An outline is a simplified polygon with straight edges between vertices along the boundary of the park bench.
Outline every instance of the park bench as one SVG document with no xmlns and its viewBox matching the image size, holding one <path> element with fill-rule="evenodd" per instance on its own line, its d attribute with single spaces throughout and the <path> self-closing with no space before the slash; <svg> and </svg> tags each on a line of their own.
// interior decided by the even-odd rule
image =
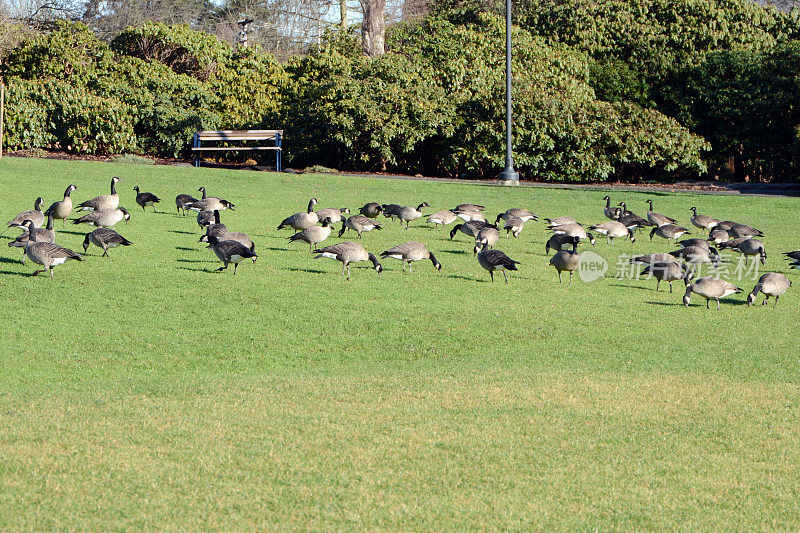
<svg viewBox="0 0 800 533">
<path fill-rule="evenodd" d="M 224 130 L 222 131 L 199 131 L 194 134 L 192 150 L 196 167 L 200 167 L 200 156 L 202 152 L 209 151 L 259 151 L 276 150 L 276 170 L 281 172 L 281 163 L 283 130 Z M 268 146 L 203 146 L 203 143 L 212 142 L 253 141 L 263 141 L 266 140 L 274 141 L 274 145 Z"/>
</svg>

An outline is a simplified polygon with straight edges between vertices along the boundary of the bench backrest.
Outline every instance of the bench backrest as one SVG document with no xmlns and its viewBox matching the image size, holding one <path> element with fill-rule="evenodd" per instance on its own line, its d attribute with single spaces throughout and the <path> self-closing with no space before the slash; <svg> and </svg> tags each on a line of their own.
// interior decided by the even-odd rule
<svg viewBox="0 0 800 533">
<path fill-rule="evenodd" d="M 277 135 L 283 136 L 283 130 L 223 130 L 219 131 L 198 131 L 195 138 L 200 141 L 220 141 L 243 140 L 266 140 L 275 139 Z"/>
</svg>

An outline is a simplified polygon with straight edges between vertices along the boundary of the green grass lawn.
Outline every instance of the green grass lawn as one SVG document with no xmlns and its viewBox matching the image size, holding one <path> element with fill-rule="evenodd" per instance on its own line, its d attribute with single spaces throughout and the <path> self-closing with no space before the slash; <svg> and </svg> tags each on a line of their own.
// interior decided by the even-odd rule
<svg viewBox="0 0 800 533">
<path fill-rule="evenodd" d="M 337 261 L 312 259 L 304 243 L 289 243 L 277 224 L 316 196 L 322 207 L 359 207 L 368 201 L 408 205 L 428 201 L 432 212 L 466 202 L 485 204 L 490 215 L 511 207 L 528 207 L 543 217 L 569 215 L 587 224 L 603 222 L 604 191 L 495 187 L 473 184 L 6 158 L 0 159 L 0 214 L 5 222 L 43 196 L 47 205 L 60 198 L 68 184 L 76 183 L 75 203 L 107 192 L 111 175 L 122 176 L 118 189 L 133 218 L 114 227 L 135 245 L 111 250 L 109 259 L 93 246 L 83 261 L 57 266 L 54 281 L 20 264 L 20 250 L 5 247 L 17 229 L 0 238 L 0 336 L 0 529 L 216 528 L 345 529 L 800 529 L 800 395 L 798 271 L 788 271 L 780 253 L 800 248 L 797 199 L 611 191 L 613 199 L 644 215 L 646 198 L 688 227 L 689 209 L 754 225 L 766 232 L 767 270 L 787 273 L 795 284 L 775 308 L 743 305 L 755 280 L 735 280 L 746 292 L 723 300 L 720 312 L 695 295 L 689 308 L 682 306 L 683 283 L 675 282 L 676 293 L 655 292 L 655 281 L 615 278 L 617 255 L 673 250 L 662 240 L 598 242 L 594 249 L 612 265 L 604 280 L 560 285 L 544 251 L 543 223 L 528 223 L 518 240 L 501 238 L 499 248 L 522 264 L 506 286 L 479 267 L 466 236 L 415 222 L 408 231 L 387 220 L 383 231 L 366 234 L 362 242 L 374 254 L 407 240 L 423 240 L 444 265 L 439 273 L 426 261 L 404 275 L 397 260 L 386 259 L 382 276 L 361 262 L 347 282 Z M 257 245 L 258 263 L 242 263 L 238 272 L 213 273 L 220 263 L 200 242 L 195 218 L 175 215 L 174 197 L 201 187 L 236 204 L 238 210 L 221 214 L 229 229 L 248 233 Z M 88 227 L 56 224 L 58 244 L 80 251 Z M 133 185 L 161 196 L 160 213 L 142 213 L 134 201 Z"/>
</svg>

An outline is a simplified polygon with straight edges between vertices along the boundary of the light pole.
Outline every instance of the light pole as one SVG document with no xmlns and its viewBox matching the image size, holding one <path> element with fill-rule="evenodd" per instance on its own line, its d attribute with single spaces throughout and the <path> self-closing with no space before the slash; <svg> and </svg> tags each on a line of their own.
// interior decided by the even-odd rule
<svg viewBox="0 0 800 533">
<path fill-rule="evenodd" d="M 511 75 L 511 0 L 506 0 L 506 69 L 505 73 L 506 81 L 506 162 L 504 170 L 500 172 L 498 177 L 502 185 L 519 185 L 519 173 L 514 170 L 512 150 L 512 99 L 511 88 L 512 84 Z"/>
</svg>

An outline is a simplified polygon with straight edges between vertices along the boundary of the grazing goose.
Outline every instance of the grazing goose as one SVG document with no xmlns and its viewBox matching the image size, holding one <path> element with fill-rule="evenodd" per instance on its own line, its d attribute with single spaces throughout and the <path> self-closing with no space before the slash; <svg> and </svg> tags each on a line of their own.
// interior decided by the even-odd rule
<svg viewBox="0 0 800 533">
<path fill-rule="evenodd" d="M 88 210 L 93 211 L 117 209 L 119 205 L 119 196 L 116 191 L 116 183 L 120 181 L 120 177 L 114 176 L 111 180 L 111 193 L 107 195 L 102 195 L 78 204 L 78 210 L 82 211 Z"/>
<path fill-rule="evenodd" d="M 204 211 L 223 210 L 228 209 L 235 210 L 235 205 L 228 201 L 220 198 L 207 196 L 205 187 L 201 187 L 197 190 L 203 194 L 202 199 L 185 205 L 188 209 L 196 211 Z"/>
<path fill-rule="evenodd" d="M 565 216 L 560 216 L 562 217 L 548 218 L 543 219 L 547 222 L 548 229 L 552 229 L 559 226 L 571 224 L 578 224 L 575 219 Z"/>
<path fill-rule="evenodd" d="M 617 220 L 622 214 L 622 209 L 618 207 L 612 207 L 611 204 L 610 196 L 607 195 L 602 198 L 606 201 L 606 205 L 604 209 L 604 215 L 608 218 L 612 220 Z"/>
<path fill-rule="evenodd" d="M 732 238 L 751 237 L 757 236 L 758 237 L 763 237 L 763 233 L 759 230 L 750 226 L 742 224 L 736 223 L 727 230 L 729 234 Z"/>
<path fill-rule="evenodd" d="M 650 198 L 645 202 L 649 205 L 649 209 L 646 215 L 647 219 L 652 225 L 659 226 L 667 224 L 676 224 L 677 220 L 662 214 L 657 213 L 653 211 L 653 202 Z"/>
<path fill-rule="evenodd" d="M 519 235 L 524 227 L 525 221 L 521 218 L 514 216 L 509 215 L 506 219 L 503 229 L 505 229 L 507 238 L 511 232 L 517 239 Z"/>
<path fill-rule="evenodd" d="M 509 258 L 506 254 L 499 250 L 489 248 L 485 238 L 479 242 L 481 249 L 476 256 L 481 267 L 489 271 L 492 283 L 493 281 L 493 271 L 498 270 L 503 272 L 504 278 L 507 285 L 508 282 L 506 270 L 518 270 L 516 265 L 521 263 Z"/>
<path fill-rule="evenodd" d="M 198 226 L 202 229 L 210 226 L 215 224 L 215 220 L 217 221 L 219 220 L 218 209 L 213 211 L 199 211 L 196 218 Z"/>
<path fill-rule="evenodd" d="M 668 253 L 654 253 L 652 254 L 644 255 L 631 258 L 628 262 L 632 263 L 651 264 L 659 262 L 675 262 L 675 257 Z"/>
<path fill-rule="evenodd" d="M 482 211 L 485 209 L 485 206 L 473 204 L 471 203 L 462 203 L 457 206 L 454 210 L 455 211 L 463 210 Z"/>
<path fill-rule="evenodd" d="M 635 243 L 635 237 L 632 230 L 627 227 L 622 223 L 618 221 L 610 221 L 599 224 L 590 226 L 589 229 L 605 236 L 607 240 L 607 245 L 609 242 L 613 245 L 613 239 L 621 237 L 628 236 L 632 244 Z"/>
<path fill-rule="evenodd" d="M 703 248 L 710 250 L 709 241 L 703 239 L 695 238 L 690 239 L 685 239 L 677 242 L 680 246 L 685 247 L 695 246 Z"/>
<path fill-rule="evenodd" d="M 741 239 L 736 239 L 720 245 L 720 248 L 731 249 L 743 254 L 745 256 L 754 256 L 758 255 L 760 257 L 761 265 L 765 263 L 767 256 L 764 243 L 761 240 L 748 238 Z"/>
<path fill-rule="evenodd" d="M 730 236 L 726 230 L 715 228 L 709 232 L 709 236 L 708 241 L 713 242 L 717 244 L 721 244 L 730 241 Z"/>
<path fill-rule="evenodd" d="M 82 261 L 81 256 L 71 250 L 50 242 L 36 242 L 36 233 L 31 231 L 34 229 L 32 221 L 27 221 L 26 224 L 30 237 L 25 247 L 25 253 L 33 262 L 46 267 L 43 269 L 37 270 L 32 273 L 34 276 L 41 272 L 49 271 L 52 280 L 53 276 L 53 267 L 60 265 L 71 259 Z"/>
<path fill-rule="evenodd" d="M 443 226 L 447 225 L 453 222 L 458 218 L 452 210 L 443 210 L 427 216 L 428 222 L 434 224 L 434 225 L 439 224 Z"/>
<path fill-rule="evenodd" d="M 130 213 L 123 207 L 116 209 L 104 209 L 91 212 L 77 219 L 73 220 L 73 224 L 87 223 L 99 227 L 110 227 L 123 220 L 127 222 L 130 218 Z"/>
<path fill-rule="evenodd" d="M 62 225 L 65 225 L 65 221 L 72 212 L 73 205 L 71 197 L 71 192 L 77 190 L 76 185 L 69 185 L 64 194 L 63 200 L 55 202 L 49 207 L 45 213 L 52 213 L 54 218 L 54 219 L 62 219 Z"/>
<path fill-rule="evenodd" d="M 450 232 L 450 239 L 452 240 L 459 231 L 470 237 L 476 237 L 480 229 L 489 224 L 484 221 L 475 221 L 470 221 L 459 224 L 453 227 Z"/>
<path fill-rule="evenodd" d="M 33 228 L 20 234 L 15 240 L 9 243 L 9 247 L 18 247 L 23 249 L 22 252 L 23 253 L 22 264 L 25 265 L 25 247 L 30 239 L 31 231 L 34 235 L 34 240 L 37 242 L 44 242 L 55 243 L 55 232 L 53 229 L 53 216 L 52 212 L 47 215 L 47 224 L 46 228 Z"/>
<path fill-rule="evenodd" d="M 382 228 L 381 224 L 375 220 L 364 215 L 354 215 L 348 218 L 344 223 L 337 237 L 341 237 L 347 229 L 351 229 L 357 232 L 359 239 L 362 237 L 362 233 L 370 231 L 374 229 L 381 230 Z"/>
<path fill-rule="evenodd" d="M 296 232 L 304 230 L 317 224 L 319 220 L 317 213 L 313 211 L 313 206 L 317 204 L 318 200 L 315 198 L 311 198 L 308 205 L 307 212 L 294 214 L 284 219 L 277 228 L 279 230 L 285 227 L 292 227 Z"/>
<path fill-rule="evenodd" d="M 573 272 L 579 268 L 580 259 L 580 255 L 577 251 L 577 246 L 581 239 L 572 236 L 572 242 L 566 244 L 572 244 L 572 250 L 560 250 L 550 259 L 549 264 L 555 267 L 558 272 L 559 278 L 559 283 L 562 283 L 562 278 L 561 273 L 564 271 L 569 271 L 570 275 L 569 285 L 570 285 L 573 277 Z"/>
<path fill-rule="evenodd" d="M 377 217 L 383 210 L 382 206 L 375 202 L 369 202 L 359 209 L 359 213 L 362 215 L 373 219 Z"/>
<path fill-rule="evenodd" d="M 253 252 L 255 250 L 255 246 L 253 242 L 246 234 L 239 232 L 228 232 L 226 228 L 225 231 L 217 233 L 203 235 L 200 239 L 199 242 L 209 242 L 210 237 L 214 237 L 219 241 L 224 241 L 229 240 L 238 242 Z M 223 224 L 219 224 L 219 226 L 224 226 Z"/>
<path fill-rule="evenodd" d="M 691 207 L 690 209 L 693 213 L 692 217 L 690 218 L 690 222 L 696 227 L 702 231 L 703 229 L 710 230 L 714 229 L 720 222 L 720 221 L 712 217 L 705 215 L 697 214 L 697 207 Z"/>
<path fill-rule="evenodd" d="M 581 224 L 575 223 L 568 223 L 557 226 L 551 228 L 554 234 L 561 234 L 576 237 L 582 240 L 588 240 L 593 247 L 596 241 L 592 233 L 587 233 Z"/>
<path fill-rule="evenodd" d="M 579 243 L 582 240 L 578 237 L 561 233 L 551 235 L 546 243 L 545 248 L 546 255 L 550 253 L 550 249 L 554 249 L 556 251 L 560 251 L 566 245 L 571 245 L 574 243 L 574 239 L 577 238 Z"/>
<path fill-rule="evenodd" d="M 381 210 L 385 218 L 396 219 L 394 218 L 399 218 L 399 213 L 403 206 L 396 204 L 384 204 L 381 206 Z"/>
<path fill-rule="evenodd" d="M 720 260 L 720 256 L 717 250 L 713 247 L 707 248 L 696 246 L 688 246 L 672 252 L 670 253 L 673 257 L 681 259 L 687 263 L 694 265 L 700 265 L 709 263 L 712 264 L 715 269 L 719 267 Z"/>
<path fill-rule="evenodd" d="M 215 210 L 211 212 L 207 211 L 202 211 L 198 213 L 198 225 L 202 227 L 206 227 L 206 234 L 202 237 L 213 235 L 222 240 L 221 236 L 229 232 L 225 224 L 221 223 L 219 210 Z M 207 242 L 207 239 L 201 238 L 201 242 Z M 210 217 L 210 221 L 206 219 Z"/>
<path fill-rule="evenodd" d="M 342 215 L 350 214 L 349 208 L 345 207 L 340 209 L 334 208 L 326 208 L 320 209 L 316 211 L 319 221 L 323 221 L 326 217 L 331 219 L 331 224 L 342 222 L 346 217 Z"/>
<path fill-rule="evenodd" d="M 314 247 L 325 240 L 330 236 L 332 229 L 332 221 L 330 217 L 325 217 L 322 221 L 322 226 L 312 226 L 289 237 L 289 242 L 304 241 L 309 244 L 309 251 L 313 252 Z"/>
<path fill-rule="evenodd" d="M 506 220 L 510 217 L 515 217 L 523 220 L 524 223 L 530 220 L 538 221 L 538 215 L 526 209 L 520 208 L 512 208 L 498 215 L 498 219 L 494 222 L 497 224 L 500 218 Z"/>
<path fill-rule="evenodd" d="M 688 307 L 690 303 L 690 299 L 693 292 L 705 298 L 707 302 L 707 310 L 709 307 L 709 302 L 712 298 L 717 301 L 718 311 L 720 308 L 720 299 L 732 294 L 742 292 L 742 289 L 733 284 L 719 278 L 713 277 L 704 277 L 687 286 L 683 301 L 684 305 Z"/>
<path fill-rule="evenodd" d="M 764 273 L 759 279 L 752 291 L 748 296 L 747 301 L 748 306 L 752 305 L 759 292 L 764 294 L 766 298 L 762 301 L 762 305 L 766 305 L 768 298 L 772 295 L 775 299 L 775 303 L 773 307 L 776 307 L 779 297 L 785 293 L 791 286 L 791 281 L 785 275 L 777 273 Z"/>
<path fill-rule="evenodd" d="M 188 210 L 188 205 L 198 201 L 198 199 L 190 195 L 186 194 L 180 194 L 176 196 L 175 201 L 178 213 L 179 212 L 183 211 L 183 214 L 186 215 Z"/>
<path fill-rule="evenodd" d="M 156 212 L 154 204 L 158 203 L 162 200 L 155 195 L 151 193 L 147 192 L 142 193 L 139 188 L 140 187 L 136 186 L 132 189 L 136 191 L 136 203 L 142 208 L 144 213 L 146 206 L 154 206 L 154 212 Z"/>
<path fill-rule="evenodd" d="M 350 281 L 350 265 L 355 262 L 368 261 L 372 263 L 375 270 L 380 274 L 383 268 L 374 255 L 368 252 L 361 244 L 350 241 L 346 241 L 319 249 L 313 250 L 316 254 L 315 259 L 326 257 L 340 261 L 343 265 L 342 275 L 347 274 L 347 280 Z"/>
<path fill-rule="evenodd" d="M 396 246 L 381 253 L 380 256 L 394 258 L 402 261 L 402 268 L 404 272 L 407 263 L 409 274 L 411 271 L 411 263 L 427 259 L 431 261 L 433 265 L 437 270 L 441 270 L 441 265 L 432 252 L 422 243 L 415 241 L 411 241 Z"/>
<path fill-rule="evenodd" d="M 727 220 L 719 222 L 716 226 L 716 229 L 720 229 L 726 231 L 730 229 L 732 227 L 737 224 L 736 222 L 728 220 Z"/>
<path fill-rule="evenodd" d="M 657 292 L 660 291 L 660 281 L 666 281 L 669 283 L 669 293 L 673 292 L 672 282 L 683 279 L 687 288 L 694 276 L 690 269 L 686 265 L 682 265 L 673 260 L 671 261 L 660 261 L 653 263 L 645 267 L 641 274 L 644 275 L 652 274 L 657 280 Z"/>
<path fill-rule="evenodd" d="M 20 213 L 13 219 L 7 223 L 7 227 L 12 227 L 23 228 L 26 226 L 25 222 L 29 220 L 32 221 L 35 228 L 39 228 L 45 223 L 45 216 L 41 209 L 41 205 L 43 201 L 42 197 L 38 197 L 35 201 L 34 208 L 33 210 L 27 210 Z"/>
<path fill-rule="evenodd" d="M 108 249 L 120 246 L 129 246 L 133 243 L 123 237 L 114 230 L 110 228 L 100 227 L 87 234 L 83 242 L 84 253 L 88 250 L 89 244 L 91 243 L 105 250 L 102 256 L 108 256 Z"/>
<path fill-rule="evenodd" d="M 617 221 L 621 223 L 630 229 L 637 228 L 641 228 L 645 226 L 650 226 L 655 225 L 648 220 L 632 212 L 627 210 L 625 202 L 621 202 L 620 205 L 623 211 Z"/>
<path fill-rule="evenodd" d="M 800 261 L 800 251 L 794 251 L 790 252 L 787 252 L 783 254 L 787 257 L 787 260 L 794 261 Z"/>
<path fill-rule="evenodd" d="M 689 229 L 672 224 L 664 224 L 666 225 L 654 227 L 650 234 L 650 239 L 651 241 L 654 235 L 667 239 L 668 243 L 672 240 L 676 240 L 684 234 L 690 233 Z"/>
<path fill-rule="evenodd" d="M 248 259 L 252 259 L 254 265 L 258 257 L 255 252 L 238 241 L 232 240 L 219 240 L 213 235 L 208 237 L 209 246 L 214 252 L 223 264 L 217 271 L 221 271 L 227 269 L 230 263 L 234 263 L 234 275 L 236 274 L 239 262 Z"/>
<path fill-rule="evenodd" d="M 409 222 L 417 219 L 423 216 L 421 209 L 424 207 L 429 207 L 429 204 L 427 202 L 423 202 L 415 208 L 411 206 L 405 206 L 400 209 L 398 216 L 401 222 L 405 222 L 405 228 L 409 230 Z"/>
<path fill-rule="evenodd" d="M 485 217 L 481 210 L 476 207 L 468 207 L 472 204 L 460 204 L 462 205 L 453 209 L 453 213 L 459 218 L 465 222 L 476 221 L 486 221 Z"/>
<path fill-rule="evenodd" d="M 495 225 L 486 224 L 479 229 L 475 236 L 476 243 L 474 249 L 474 253 L 478 253 L 481 248 L 492 248 L 496 246 L 499 240 L 499 230 Z"/>
</svg>

